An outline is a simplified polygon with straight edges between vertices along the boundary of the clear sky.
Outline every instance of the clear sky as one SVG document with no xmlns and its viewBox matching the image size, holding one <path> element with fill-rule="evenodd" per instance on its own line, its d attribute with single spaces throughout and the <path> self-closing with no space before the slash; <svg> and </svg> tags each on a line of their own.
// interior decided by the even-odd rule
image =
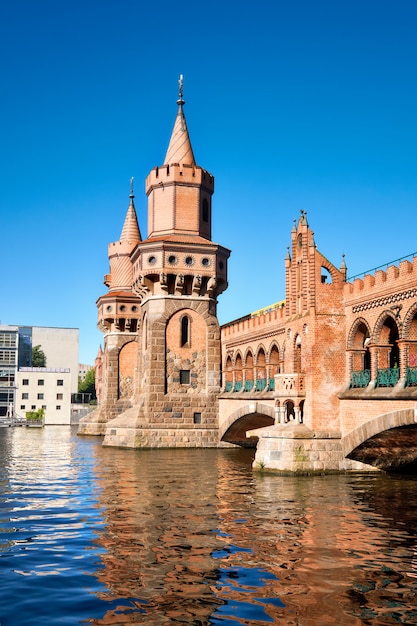
<svg viewBox="0 0 417 626">
<path fill-rule="evenodd" d="M 135 202 L 143 237 L 147 235 L 147 202 L 143 181 L 154 166 L 162 165 L 175 117 L 179 73 L 184 75 L 185 114 L 197 163 L 215 176 L 216 191 L 213 200 L 213 240 L 232 250 L 229 266 L 229 289 L 219 297 L 218 316 L 221 324 L 284 298 L 284 260 L 294 219 L 305 209 L 319 250 L 338 267 L 344 252 L 350 276 L 416 252 L 417 194 L 417 0 L 282 0 L 189 2 L 122 0 L 0 0 L 1 110 L 0 176 L 1 260 L 0 321 L 5 324 L 75 327 L 80 328 L 80 361 L 92 364 L 103 337 L 96 327 L 96 299 L 107 291 L 102 281 L 108 270 L 107 245 L 119 239 L 129 200 L 129 179 L 135 177 Z"/>
</svg>

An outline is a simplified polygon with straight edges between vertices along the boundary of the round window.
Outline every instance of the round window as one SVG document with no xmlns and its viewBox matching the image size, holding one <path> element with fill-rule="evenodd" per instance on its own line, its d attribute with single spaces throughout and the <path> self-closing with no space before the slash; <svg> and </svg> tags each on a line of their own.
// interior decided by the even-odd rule
<svg viewBox="0 0 417 626">
<path fill-rule="evenodd" d="M 210 261 L 209 258 L 206 257 L 201 260 L 201 263 L 204 267 L 208 267 L 210 265 Z"/>
<path fill-rule="evenodd" d="M 174 265 L 177 263 L 177 257 L 174 255 L 170 255 L 168 258 L 168 260 L 169 264 Z"/>
<path fill-rule="evenodd" d="M 152 255 L 148 259 L 148 263 L 152 265 L 156 263 L 156 257 Z"/>
<path fill-rule="evenodd" d="M 112 308 L 109 304 L 109 306 L 107 306 L 106 310 L 109 312 L 113 311 L 112 310 Z"/>
<path fill-rule="evenodd" d="M 121 311 L 126 311 L 126 307 L 125 305 L 121 305 L 120 308 Z"/>
<path fill-rule="evenodd" d="M 193 265 L 194 261 L 193 257 L 189 256 L 185 258 L 185 264 L 189 266 Z"/>
<path fill-rule="evenodd" d="M 136 312 L 137 310 L 137 306 L 133 305 L 135 306 L 132 306 L 132 312 Z"/>
</svg>

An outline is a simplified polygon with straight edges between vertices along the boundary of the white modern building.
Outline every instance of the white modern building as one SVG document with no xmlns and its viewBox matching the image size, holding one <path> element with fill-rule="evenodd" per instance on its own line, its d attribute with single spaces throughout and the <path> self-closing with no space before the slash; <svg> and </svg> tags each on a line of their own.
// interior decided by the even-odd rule
<svg viewBox="0 0 417 626">
<path fill-rule="evenodd" d="M 36 411 L 42 407 L 45 411 L 45 424 L 69 424 L 71 409 L 71 372 L 69 368 L 29 367 L 21 367 L 17 373 L 17 388 L 15 410 L 18 417 L 25 417 L 27 411 Z"/>
<path fill-rule="evenodd" d="M 0 329 L 0 418 L 12 416 L 25 417 L 27 411 L 35 411 L 41 408 L 45 408 L 45 424 L 70 424 L 71 410 L 71 394 L 76 394 L 78 390 L 78 359 L 79 329 L 73 328 L 42 327 L 34 326 L 14 326 L 2 325 Z M 32 349 L 39 345 L 46 357 L 46 367 L 32 367 Z"/>
</svg>

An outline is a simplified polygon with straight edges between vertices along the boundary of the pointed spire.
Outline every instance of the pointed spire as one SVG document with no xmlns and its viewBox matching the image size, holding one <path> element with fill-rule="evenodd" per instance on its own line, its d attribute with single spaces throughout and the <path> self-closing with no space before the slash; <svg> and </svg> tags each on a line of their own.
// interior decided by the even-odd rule
<svg viewBox="0 0 417 626">
<path fill-rule="evenodd" d="M 134 204 L 134 199 L 133 186 L 134 180 L 133 176 L 130 180 L 130 193 L 129 195 L 130 201 L 128 209 L 122 231 L 120 241 L 126 241 L 132 243 L 138 243 L 142 241 L 141 235 L 138 223 L 137 218 L 136 212 Z"/>
<path fill-rule="evenodd" d="M 175 163 L 190 165 L 195 165 L 195 161 L 183 110 L 183 106 L 185 102 L 183 99 L 183 76 L 181 73 L 179 81 L 179 97 L 177 101 L 178 106 L 178 110 L 171 137 L 164 163 L 168 165 Z"/>
</svg>

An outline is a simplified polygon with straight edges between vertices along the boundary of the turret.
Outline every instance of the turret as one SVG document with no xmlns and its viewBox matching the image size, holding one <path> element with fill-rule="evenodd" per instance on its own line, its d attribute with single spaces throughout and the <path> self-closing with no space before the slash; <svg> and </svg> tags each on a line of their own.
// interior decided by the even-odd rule
<svg viewBox="0 0 417 626">
<path fill-rule="evenodd" d="M 120 238 L 117 242 L 110 243 L 108 247 L 108 255 L 110 267 L 110 273 L 105 276 L 104 281 L 110 292 L 115 291 L 130 291 L 133 279 L 133 269 L 130 256 L 135 247 L 141 240 L 141 236 L 138 224 L 136 212 L 134 204 L 133 183 L 133 177 L 131 180 L 130 200 L 122 231 Z"/>
</svg>

